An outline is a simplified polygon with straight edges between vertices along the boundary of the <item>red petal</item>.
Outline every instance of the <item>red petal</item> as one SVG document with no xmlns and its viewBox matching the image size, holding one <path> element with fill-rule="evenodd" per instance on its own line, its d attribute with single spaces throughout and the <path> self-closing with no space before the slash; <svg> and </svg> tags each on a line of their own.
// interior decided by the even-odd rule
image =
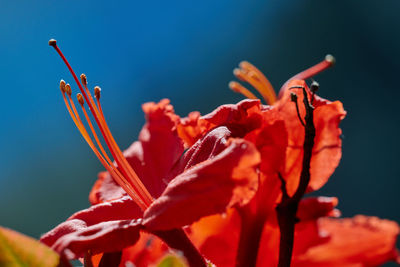
<svg viewBox="0 0 400 267">
<path fill-rule="evenodd" d="M 162 99 L 158 104 L 151 102 L 143 105 L 143 109 L 147 121 L 140 133 L 138 142 L 134 142 L 124 153 L 124 155 L 153 197 L 158 197 L 166 187 L 168 174 L 172 167 L 180 158 L 184 150 L 182 140 L 178 137 L 176 128 L 179 118 L 174 112 L 174 110 L 168 99 Z M 94 204 L 118 198 L 126 194 L 114 181 L 110 175 L 100 174 L 99 179 L 94 186 L 90 194 L 90 202 Z"/>
<path fill-rule="evenodd" d="M 67 221 L 62 223 L 41 237 L 41 241 L 50 247 L 54 245 L 58 240 L 71 233 L 77 232 L 102 222 L 120 220 L 129 220 L 139 218 L 142 216 L 142 212 L 132 200 L 128 196 L 120 199 L 96 205 L 84 210 L 78 212 L 71 216 Z"/>
<path fill-rule="evenodd" d="M 257 267 L 275 267 L 278 265 L 279 247 L 279 242 L 280 234 L 279 229 L 276 223 L 272 224 L 268 222 L 265 225 L 260 243 L 258 256 L 257 261 Z"/>
<path fill-rule="evenodd" d="M 209 260 L 218 267 L 229 267 L 235 265 L 236 253 L 237 250 L 240 232 L 240 218 L 235 209 L 229 209 L 225 215 L 219 215 L 219 214 L 203 218 L 191 226 L 188 231 L 189 236 L 195 246 L 199 248 L 200 252 Z M 223 253 L 221 253 L 221 248 L 223 248 Z"/>
<path fill-rule="evenodd" d="M 118 199 L 122 197 L 127 195 L 127 194 L 114 180 L 110 175 L 108 172 L 100 172 L 98 175 L 98 179 L 95 183 L 89 195 L 89 200 L 92 205 L 98 204 L 106 201 L 110 201 L 114 199 Z"/>
<path fill-rule="evenodd" d="M 258 257 L 257 262 L 257 266 L 262 267 L 275 267 L 278 265 L 279 249 L 280 235 L 280 231 L 278 226 L 276 222 L 276 214 L 273 214 L 269 219 L 266 224 L 264 228 L 260 245 Z M 323 243 L 327 241 L 327 237 L 322 234 L 319 230 L 317 224 L 315 220 L 300 222 L 295 226 L 295 231 L 293 251 L 293 259 L 299 254 L 304 252 L 312 246 L 315 246 Z M 294 267 L 298 265 L 293 264 Z"/>
<path fill-rule="evenodd" d="M 191 147 L 187 151 L 176 165 L 170 175 L 174 177 L 180 174 L 184 171 L 202 162 L 214 157 L 224 150 L 227 146 L 228 139 L 231 135 L 231 131 L 225 127 L 218 127 L 207 134 L 203 139 L 199 140 Z"/>
<path fill-rule="evenodd" d="M 144 215 L 144 225 L 153 230 L 164 230 L 182 227 L 196 221 L 202 217 L 217 213 L 225 212 L 226 209 L 234 205 L 241 205 L 247 203 L 254 195 L 257 189 L 258 177 L 255 167 L 261 161 L 258 152 L 252 144 L 243 140 L 232 140 L 227 145 L 226 149 L 212 159 L 203 162 L 190 168 L 170 182 L 164 192 L 146 211 Z"/>
<path fill-rule="evenodd" d="M 142 226 L 140 220 L 123 220 L 119 221 L 112 221 L 104 222 L 87 227 L 78 228 L 73 232 L 63 236 L 56 241 L 51 248 L 61 254 L 65 254 L 68 259 L 75 259 L 83 256 L 89 249 L 94 254 L 105 252 L 110 252 L 119 251 L 126 247 L 135 244 L 139 237 L 139 233 Z"/>
<path fill-rule="evenodd" d="M 299 205 L 297 216 L 301 221 L 312 220 L 317 219 L 320 217 L 331 216 L 336 217 L 340 216 L 340 212 L 334 208 L 338 205 L 338 199 L 335 197 L 310 197 L 308 198 L 302 199 Z"/>
<path fill-rule="evenodd" d="M 88 226 L 105 221 L 118 220 L 137 219 L 142 217 L 143 213 L 134 201 L 130 197 L 126 196 L 125 197 L 115 200 L 107 202 L 92 206 L 90 208 L 77 212 L 71 216 L 68 220 L 77 219 L 84 221 Z"/>
<path fill-rule="evenodd" d="M 229 128 L 229 130 L 233 132 L 233 137 L 243 137 L 248 132 L 255 129 L 261 125 L 261 114 L 262 106 L 259 100 L 253 100 L 247 99 L 235 104 L 229 104 L 221 106 L 211 113 L 201 117 L 198 112 L 190 113 L 188 117 L 181 120 L 180 124 L 177 126 L 179 135 L 185 142 L 189 146 L 193 145 L 197 140 L 201 138 L 210 130 L 219 126 L 225 126 Z"/>
<path fill-rule="evenodd" d="M 314 122 L 316 129 L 316 134 L 311 163 L 311 179 L 309 185 L 310 189 L 317 190 L 325 184 L 339 163 L 341 156 L 341 138 L 340 140 L 341 131 L 339 124 L 346 114 L 340 102 L 330 102 L 316 96 L 314 103 L 315 108 L 314 113 Z M 288 134 L 288 147 L 286 155 L 286 166 L 284 176 L 287 182 L 287 190 L 291 196 L 297 188 L 301 171 L 303 154 L 304 131 L 297 114 L 295 105 L 291 100 L 290 93 L 295 92 L 298 96 L 298 104 L 302 118 L 305 113 L 303 102 L 303 94 L 301 90 L 295 91 L 286 90 L 283 96 L 275 105 L 280 115 L 284 118 L 286 127 Z M 304 86 L 309 90 L 304 81 L 290 81 L 289 86 Z"/>
<path fill-rule="evenodd" d="M 321 266 L 333 267 L 336 266 L 379 266 L 389 261 L 398 259 L 398 254 L 395 247 L 396 243 L 396 238 L 399 233 L 399 226 L 394 222 L 386 220 L 382 220 L 375 217 L 368 217 L 359 215 L 353 218 L 339 219 L 322 218 L 318 220 L 318 228 L 325 233 L 325 235 L 330 237 L 328 241 L 319 245 L 310 248 L 303 254 L 297 255 L 294 259 L 294 266 L 308 266 L 306 267 Z"/>
<path fill-rule="evenodd" d="M 152 235 L 145 233 L 141 233 L 140 238 L 136 244 L 125 249 L 123 251 L 121 262 L 121 266 L 128 266 L 128 261 L 136 266 L 152 266 L 156 264 L 168 253 L 169 253 L 169 249 L 167 245 L 160 239 Z"/>
<path fill-rule="evenodd" d="M 286 153 L 287 143 L 287 134 L 284 122 L 279 120 L 277 121 L 270 120 L 266 120 L 262 127 L 249 133 L 249 134 L 245 136 L 245 139 L 252 142 L 256 146 L 259 151 L 261 155 L 262 160 L 261 164 L 260 169 L 265 175 L 273 175 L 278 172 L 282 172 L 284 166 Z"/>
</svg>

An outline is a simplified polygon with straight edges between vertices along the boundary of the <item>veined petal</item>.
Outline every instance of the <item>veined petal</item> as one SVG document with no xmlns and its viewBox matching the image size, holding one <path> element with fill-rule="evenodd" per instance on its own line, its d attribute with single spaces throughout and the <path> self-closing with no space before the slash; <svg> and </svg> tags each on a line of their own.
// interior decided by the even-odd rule
<svg viewBox="0 0 400 267">
<path fill-rule="evenodd" d="M 178 136 L 176 128 L 179 118 L 174 112 L 172 105 L 169 104 L 169 100 L 163 99 L 157 104 L 151 102 L 143 105 L 143 110 L 146 116 L 146 122 L 139 135 L 139 141 L 142 147 L 142 154 L 138 154 L 136 150 L 132 151 L 129 147 L 124 154 L 128 161 L 133 167 L 153 197 L 157 198 L 164 190 L 168 181 L 166 181 L 167 175 L 173 166 L 179 159 L 184 152 L 183 142 Z"/>
<path fill-rule="evenodd" d="M 399 234 L 399 226 L 395 222 L 387 220 L 382 220 L 375 217 L 370 217 L 359 215 L 353 218 L 340 219 L 322 218 L 318 220 L 318 228 L 330 237 L 328 241 L 317 246 L 311 247 L 301 255 L 297 255 L 294 259 L 294 266 L 302 267 L 325 266 L 329 267 L 340 266 L 348 267 L 359 266 L 379 266 L 388 261 L 397 261 L 399 256 L 395 248 L 397 235 Z"/>
<path fill-rule="evenodd" d="M 204 161 L 211 159 L 217 155 L 224 150 L 227 146 L 228 140 L 232 133 L 227 127 L 223 126 L 216 128 L 212 130 L 202 139 L 197 141 L 194 145 L 190 147 L 175 166 L 170 174 L 171 177 L 174 177 L 180 174 L 184 171 Z"/>
<path fill-rule="evenodd" d="M 340 138 L 341 132 L 339 124 L 346 114 L 340 101 L 331 102 L 315 96 L 314 107 L 314 122 L 316 130 L 316 134 L 311 161 L 311 177 L 309 185 L 309 190 L 317 190 L 325 184 L 339 163 L 341 156 L 341 147 L 342 143 Z M 303 101 L 304 97 L 302 91 L 291 90 L 285 90 L 281 99 L 276 103 L 275 107 L 284 120 L 288 134 L 288 146 L 286 154 L 286 164 L 285 171 L 283 175 L 286 181 L 289 195 L 292 195 L 297 188 L 302 166 L 303 153 L 304 131 L 297 114 L 295 105 L 291 100 L 290 93 L 295 92 L 298 96 L 298 104 L 301 116 L 304 117 L 305 111 Z M 303 86 L 307 88 L 308 96 L 311 100 L 311 95 L 305 81 L 294 80 L 289 83 L 289 87 L 294 86 Z"/>
<path fill-rule="evenodd" d="M 256 168 L 260 161 L 260 156 L 253 144 L 243 140 L 235 139 L 231 139 L 228 143 L 226 149 L 212 159 L 207 160 L 188 169 L 169 183 L 166 189 L 163 193 L 146 211 L 144 215 L 144 224 L 148 229 L 155 230 L 164 230 L 178 228 L 193 223 L 202 217 L 218 213 L 224 213 L 226 209 L 235 205 L 242 205 L 248 202 L 254 195 L 257 189 L 258 179 Z"/>
<path fill-rule="evenodd" d="M 297 216 L 301 221 L 312 220 L 318 219 L 320 217 L 330 216 L 331 217 L 340 217 L 340 211 L 334 208 L 338 205 L 338 199 L 335 197 L 319 197 L 309 197 L 301 200 L 298 207 Z"/>
<path fill-rule="evenodd" d="M 143 105 L 143 109 L 147 122 L 143 127 L 139 135 L 139 141 L 135 142 L 123 153 L 129 163 L 133 168 L 141 180 L 153 197 L 158 197 L 165 188 L 167 181 L 168 173 L 181 156 L 184 150 L 183 142 L 178 136 L 176 128 L 179 118 L 174 112 L 174 110 L 168 99 L 163 99 L 158 103 L 150 102 Z M 94 204 L 118 198 L 126 194 L 107 172 L 101 173 L 90 194 L 90 202 Z"/>
<path fill-rule="evenodd" d="M 199 112 L 191 112 L 187 118 L 182 118 L 177 127 L 179 135 L 185 142 L 187 146 L 191 146 L 198 140 L 204 136 L 209 130 L 219 126 L 225 126 L 232 131 L 234 137 L 243 137 L 248 132 L 255 129 L 261 125 L 261 111 L 263 108 L 259 100 L 253 100 L 247 99 L 235 104 L 222 105 L 212 112 L 204 116 L 200 116 Z"/>
<path fill-rule="evenodd" d="M 111 201 L 115 199 L 118 199 L 127 195 L 123 188 L 118 185 L 111 176 L 108 172 L 101 172 L 98 174 L 98 178 L 89 194 L 89 200 L 92 205 L 95 205 L 107 201 Z"/>
<path fill-rule="evenodd" d="M 128 246 L 135 244 L 140 235 L 140 230 L 142 227 L 141 220 L 119 220 L 117 221 L 110 221 L 104 222 L 87 227 L 83 227 L 58 239 L 51 247 L 60 254 L 64 254 L 69 259 L 74 259 L 82 257 L 89 250 L 94 254 L 106 252 L 112 252 L 119 251 Z"/>
<path fill-rule="evenodd" d="M 287 143 L 288 134 L 285 127 L 284 121 L 280 120 L 267 120 L 262 127 L 251 132 L 245 136 L 245 139 L 252 142 L 260 152 L 262 160 L 260 167 L 261 172 L 262 172 L 266 175 L 273 175 L 279 172 L 282 173 L 285 162 Z"/>
<path fill-rule="evenodd" d="M 92 206 L 87 209 L 77 212 L 71 216 L 68 220 L 76 219 L 83 220 L 88 226 L 93 225 L 97 223 L 105 221 L 118 220 L 137 219 L 142 217 L 142 211 L 128 195 L 119 199 L 107 202 Z"/>
<path fill-rule="evenodd" d="M 218 214 L 206 217 L 191 225 L 187 232 L 192 241 L 199 249 L 202 254 L 214 264 L 219 267 L 229 267 L 235 265 L 236 254 L 237 250 L 240 232 L 240 218 L 235 208 L 231 208 L 223 215 Z M 220 248 L 224 248 L 224 252 L 222 254 Z"/>
<path fill-rule="evenodd" d="M 51 247 L 60 239 L 69 234 L 78 232 L 89 227 L 106 221 L 129 220 L 140 218 L 142 216 L 142 212 L 132 200 L 127 195 L 126 197 L 116 200 L 99 204 L 73 214 L 69 219 L 42 236 L 40 241 Z"/>
<path fill-rule="evenodd" d="M 139 239 L 135 245 L 128 247 L 123 250 L 121 261 L 122 266 L 128 266 L 128 261 L 136 266 L 152 266 L 156 264 L 166 255 L 170 252 L 168 246 L 160 239 L 153 235 L 143 232 L 142 232 Z"/>
</svg>

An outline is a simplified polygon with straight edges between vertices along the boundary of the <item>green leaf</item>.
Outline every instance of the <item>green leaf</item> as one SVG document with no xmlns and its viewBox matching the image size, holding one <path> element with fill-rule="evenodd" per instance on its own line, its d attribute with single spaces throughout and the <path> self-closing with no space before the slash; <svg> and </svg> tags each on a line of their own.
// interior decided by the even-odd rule
<svg viewBox="0 0 400 267">
<path fill-rule="evenodd" d="M 39 267 L 43 266 L 50 267 L 54 267 L 58 265 L 60 260 L 59 255 L 48 247 L 42 244 L 38 241 L 32 238 L 7 228 L 0 227 L 0 266 L 5 267 L 22 267 L 20 266 Z"/>
<path fill-rule="evenodd" d="M 174 255 L 166 255 L 157 266 L 158 267 L 188 267 L 188 266 L 184 260 L 184 259 L 181 258 Z"/>
</svg>

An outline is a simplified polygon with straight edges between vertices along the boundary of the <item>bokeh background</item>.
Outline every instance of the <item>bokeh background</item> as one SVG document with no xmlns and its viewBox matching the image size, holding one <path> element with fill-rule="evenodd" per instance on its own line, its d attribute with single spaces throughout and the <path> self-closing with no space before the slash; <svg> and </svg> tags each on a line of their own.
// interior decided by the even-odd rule
<svg viewBox="0 0 400 267">
<path fill-rule="evenodd" d="M 315 78 L 321 83 L 320 95 L 329 99 L 342 101 L 349 114 L 342 124 L 343 134 L 343 156 L 340 166 L 320 194 L 340 197 L 339 207 L 345 217 L 360 214 L 374 215 L 400 222 L 399 207 L 399 119 L 400 23 L 398 19 L 400 1 L 348 1 L 273 1 L 205 0 L 194 3 L 190 1 L 53 1 L 1 0 L 0 5 L 0 171 L 0 224 L 37 237 L 65 219 L 73 212 L 88 206 L 88 193 L 102 167 L 77 131 L 65 108 L 58 86 L 61 77 L 72 84 L 73 79 L 54 51 L 47 44 L 48 39 L 55 38 L 77 72 L 86 72 L 90 86 L 98 85 L 102 86 L 102 103 L 112 131 L 121 147 L 125 148 L 136 139 L 144 120 L 141 108 L 143 102 L 156 101 L 166 97 L 171 99 L 177 113 L 183 116 L 195 109 L 205 114 L 221 104 L 237 102 L 242 98 L 228 89 L 227 84 L 233 79 L 232 70 L 242 60 L 248 60 L 260 68 L 277 88 L 291 76 L 323 59 L 328 52 L 336 56 L 337 62 L 335 67 Z"/>
</svg>

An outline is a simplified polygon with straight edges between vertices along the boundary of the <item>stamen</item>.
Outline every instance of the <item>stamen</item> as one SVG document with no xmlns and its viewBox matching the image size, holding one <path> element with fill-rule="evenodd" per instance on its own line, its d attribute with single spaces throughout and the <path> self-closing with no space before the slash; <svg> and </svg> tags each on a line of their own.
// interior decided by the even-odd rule
<svg viewBox="0 0 400 267">
<path fill-rule="evenodd" d="M 234 91 L 235 92 L 240 93 L 246 97 L 246 98 L 253 99 L 257 99 L 257 97 L 246 88 L 237 82 L 233 81 L 232 80 L 229 84 L 230 89 Z"/>
<path fill-rule="evenodd" d="M 84 103 L 84 101 L 83 97 L 79 92 L 77 95 L 77 99 L 81 106 L 83 107 Z"/>
<path fill-rule="evenodd" d="M 262 72 L 256 67 L 250 63 L 246 61 L 242 61 L 239 65 L 241 68 L 253 76 L 253 78 L 254 78 L 259 81 L 261 86 L 258 88 L 256 88 L 260 93 L 268 104 L 272 104 L 276 102 L 277 98 L 275 91 L 271 83 L 270 82 Z"/>
<path fill-rule="evenodd" d="M 311 105 L 313 104 L 315 96 L 315 93 L 318 91 L 319 87 L 319 83 L 313 80 L 310 86 L 310 91 L 312 92 L 311 101 Z"/>
<path fill-rule="evenodd" d="M 93 125 L 88 115 L 84 106 L 84 101 L 83 97 L 79 92 L 77 95 L 78 100 L 81 104 L 82 112 L 83 112 L 90 129 L 97 144 L 106 160 L 109 165 L 114 166 L 114 165 L 108 155 L 105 151 L 100 141 L 99 140 L 95 130 L 94 129 Z"/>
<path fill-rule="evenodd" d="M 65 87 L 65 91 L 67 94 L 67 95 L 71 96 L 72 92 L 71 86 L 68 84 L 66 84 Z"/>
<path fill-rule="evenodd" d="M 101 94 L 101 90 L 100 87 L 96 86 L 94 89 L 95 98 L 99 101 L 100 99 Z"/>
<path fill-rule="evenodd" d="M 133 184 L 134 188 L 138 188 L 138 194 L 143 193 L 144 200 L 147 200 L 148 205 L 152 204 L 153 199 L 137 175 L 129 164 L 116 143 L 107 125 L 103 112 L 99 99 L 98 97 L 97 99 L 97 104 L 99 108 L 99 117 L 101 122 L 105 127 L 106 133 L 108 137 L 111 142 L 111 144 L 115 150 L 117 157 L 122 163 L 124 165 L 120 165 L 122 170 L 132 184 Z M 100 87 L 99 90 L 100 92 Z"/>
<path fill-rule="evenodd" d="M 249 71 L 242 69 L 237 69 L 239 68 L 233 70 L 233 72 L 235 76 L 239 79 L 248 83 L 254 87 L 262 96 L 266 103 L 271 104 L 276 101 L 275 100 L 275 96 L 273 95 L 276 93 L 271 94 L 269 91 L 268 86 L 267 88 L 264 84 L 258 77 L 254 71 Z"/>
<path fill-rule="evenodd" d="M 84 106 L 84 100 L 82 95 L 78 93 L 77 95 L 78 101 L 81 105 L 84 115 L 95 139 L 97 144 L 101 150 L 102 154 L 98 151 L 82 123 L 80 126 L 84 130 L 80 132 L 87 137 L 85 139 L 105 168 L 109 171 L 111 175 L 121 187 L 123 187 L 126 192 L 131 196 L 134 201 L 138 203 L 143 210 L 146 209 L 146 206 L 140 198 L 139 199 L 136 191 L 135 191 L 124 177 L 118 170 L 114 165 L 108 156 L 104 149 L 99 140 Z"/>
<path fill-rule="evenodd" d="M 87 86 L 87 78 L 85 74 L 81 74 L 80 76 L 82 84 L 85 86 Z"/>
<path fill-rule="evenodd" d="M 143 198 L 145 202 L 149 205 L 152 203 L 152 198 L 150 194 L 142 183 L 140 179 L 134 171 L 126 160 L 118 146 L 115 141 L 104 118 L 103 112 L 100 110 L 100 106 L 99 98 L 97 98 L 97 107 L 94 102 L 89 90 L 87 86 L 87 79 L 85 74 L 81 74 L 80 78 L 88 96 L 90 103 L 94 109 L 92 113 L 95 113 L 100 122 L 99 128 L 104 130 L 106 137 L 103 135 L 106 141 L 108 140 L 107 146 L 108 146 L 115 160 L 123 173 L 137 190 L 137 194 Z M 100 88 L 96 85 L 97 91 L 95 88 L 95 95 L 100 93 Z"/>
<path fill-rule="evenodd" d="M 66 84 L 64 80 L 61 80 L 60 83 L 60 89 L 62 93 L 65 93 L 65 88 Z"/>
<path fill-rule="evenodd" d="M 59 49 L 55 40 L 50 40 L 49 45 L 53 47 L 61 57 L 71 73 L 81 92 L 83 97 L 86 101 L 93 116 L 101 132 L 108 147 L 117 164 L 120 168 L 125 177 L 126 177 L 131 181 L 124 187 L 132 185 L 134 190 L 134 191 L 147 208 L 152 203 L 153 199 L 125 158 L 123 157 L 122 153 L 111 134 L 109 129 L 104 119 L 104 114 L 100 114 L 87 88 L 87 83 L 86 76 L 81 77 L 82 84 L 84 84 L 86 91 L 86 93 L 72 68 L 65 57 Z M 83 125 L 76 110 L 72 100 L 70 97 L 71 93 L 70 86 L 65 86 L 65 91 L 69 97 L 71 103 L 72 111 L 69 107 L 67 99 L 63 99 L 66 102 L 67 108 L 76 125 L 84 136 Z M 64 98 L 65 94 L 63 94 Z M 129 192 L 127 192 L 130 196 Z"/>
<path fill-rule="evenodd" d="M 71 103 L 71 106 L 70 106 L 63 92 L 63 97 L 68 110 L 70 115 L 79 131 L 95 154 L 102 164 L 119 185 L 126 191 L 139 206 L 142 210 L 146 209 L 146 206 L 141 199 L 138 198 L 137 194 L 126 180 L 112 164 L 107 164 L 103 157 L 99 152 L 93 143 L 82 122 L 77 111 L 76 110 L 72 98 L 68 97 Z M 82 107 L 84 103 L 83 100 L 82 95 L 78 96 L 78 100 Z M 74 112 L 70 109 L 72 105 Z M 63 82 L 63 80 L 60 84 L 60 88 Z M 70 86 L 66 86 L 66 87 L 70 89 Z"/>
</svg>

